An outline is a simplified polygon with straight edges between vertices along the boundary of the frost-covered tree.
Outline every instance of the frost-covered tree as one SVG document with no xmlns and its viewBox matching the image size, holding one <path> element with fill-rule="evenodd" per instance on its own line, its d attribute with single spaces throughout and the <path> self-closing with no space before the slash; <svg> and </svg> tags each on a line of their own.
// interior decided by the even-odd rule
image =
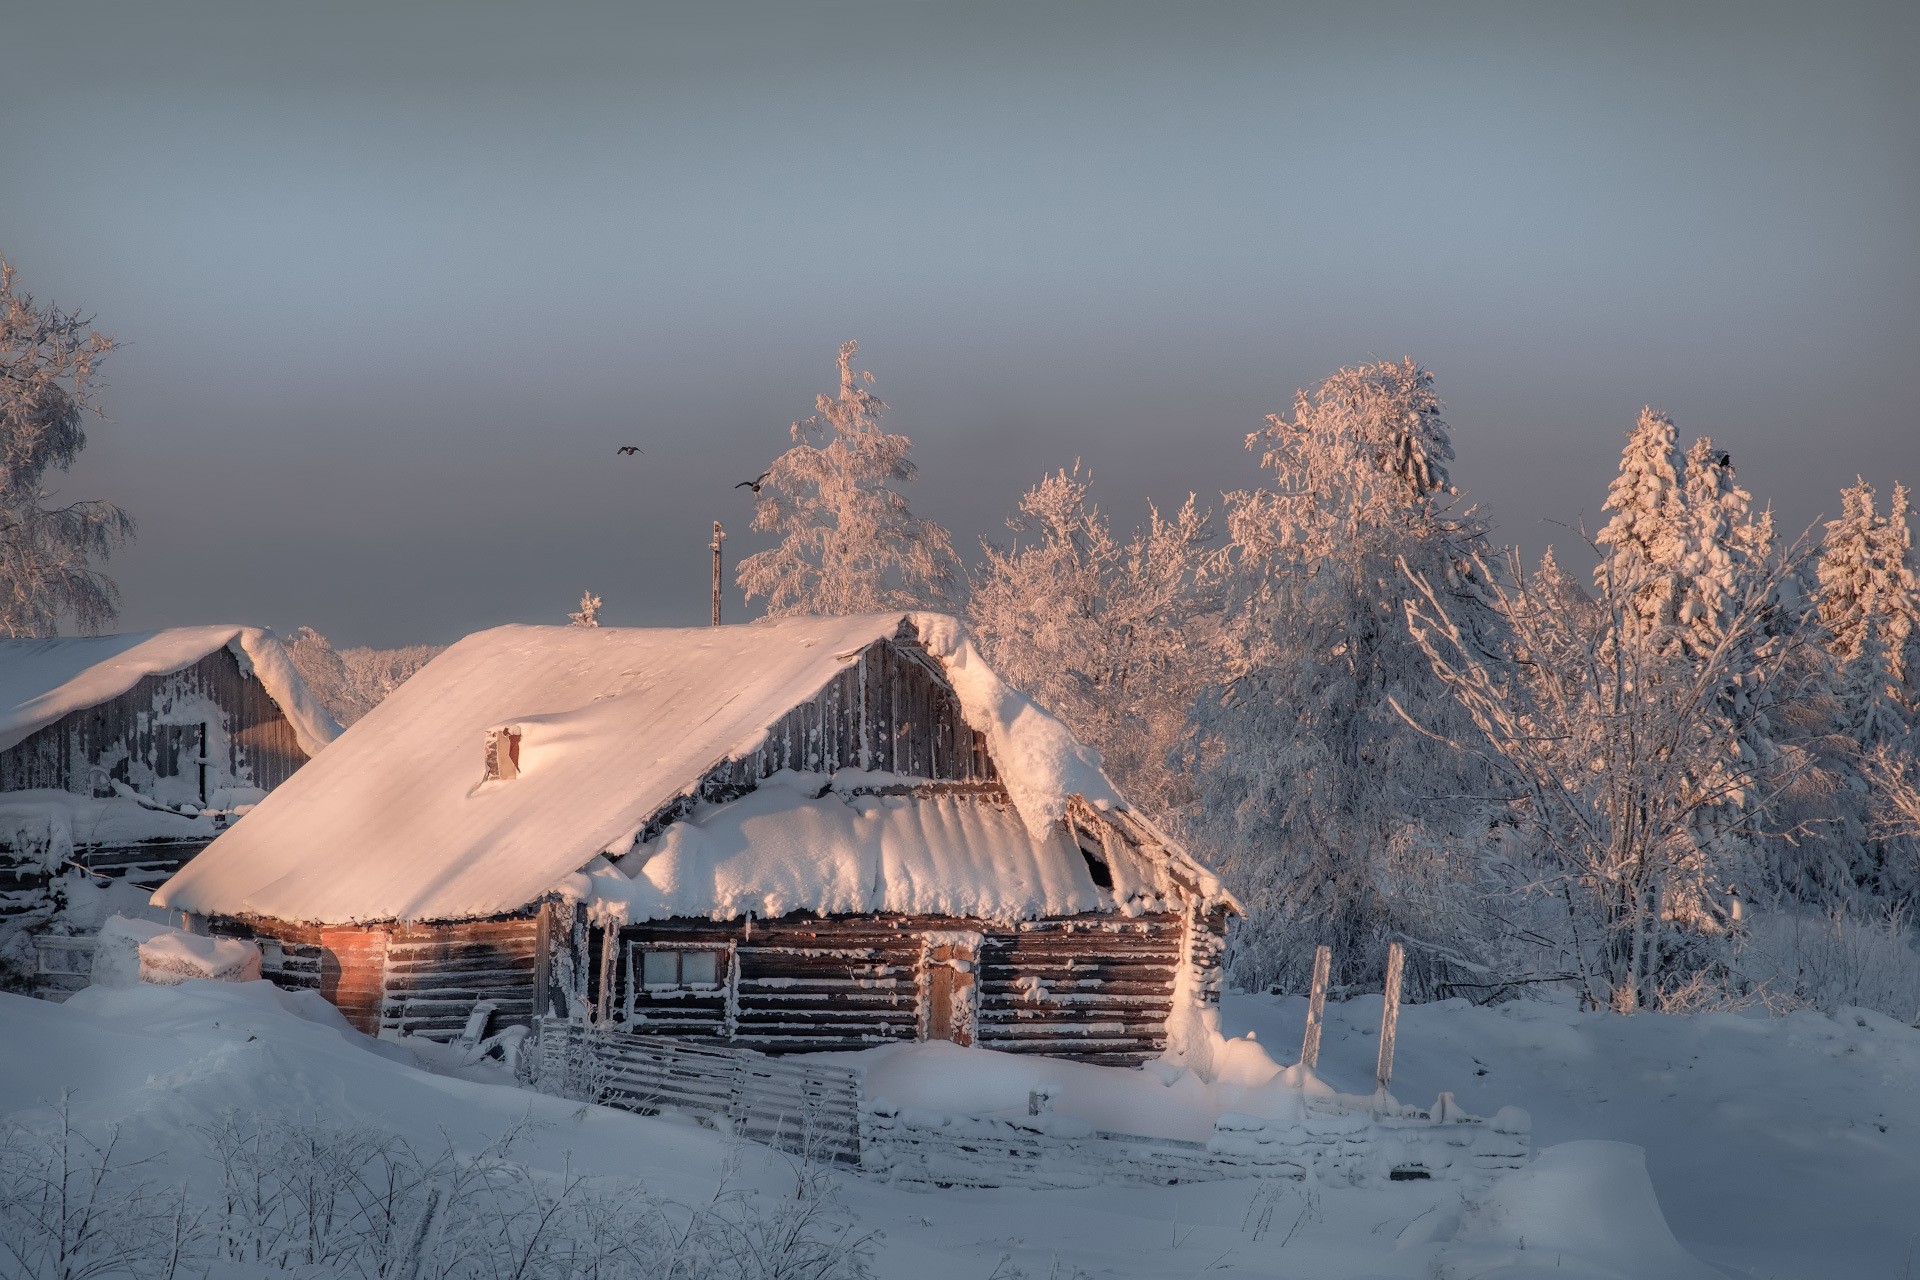
<svg viewBox="0 0 1920 1280">
<path fill-rule="evenodd" d="M 1462 614 L 1457 598 L 1416 572 L 1419 594 L 1407 605 L 1411 635 L 1479 731 L 1459 741 L 1461 752 L 1480 756 L 1522 803 L 1524 833 L 1539 861 L 1530 890 L 1563 900 L 1568 931 L 1556 942 L 1594 1001 L 1626 1012 L 1657 1003 L 1726 957 L 1727 890 L 1750 871 L 1741 860 L 1765 825 L 1784 784 L 1767 761 L 1728 747 L 1748 731 L 1762 699 L 1728 700 L 1724 691 L 1737 682 L 1765 688 L 1789 669 L 1789 647 L 1765 642 L 1793 556 L 1734 577 L 1716 615 L 1721 643 L 1700 652 L 1672 642 L 1670 630 L 1646 625 L 1650 581 L 1669 573 L 1650 557 L 1615 556 L 1600 575 L 1597 599 L 1569 593 L 1565 575 L 1547 565 L 1530 577 L 1513 556 L 1499 575 L 1482 568 L 1494 607 L 1505 623 L 1505 645 L 1490 652 L 1484 628 Z"/>
<path fill-rule="evenodd" d="M 1861 480 L 1843 490 L 1841 515 L 1826 526 L 1810 593 L 1817 619 L 1825 696 L 1825 735 L 1817 751 L 1822 789 L 1812 815 L 1812 833 L 1781 879 L 1793 892 L 1830 909 L 1869 913 L 1889 908 L 1910 913 L 1920 900 L 1920 832 L 1902 820 L 1902 799 L 1910 795 L 1914 721 L 1920 698 L 1915 682 L 1916 647 L 1920 639 L 1920 587 L 1913 564 L 1906 489 L 1895 487 L 1889 512 L 1879 512 L 1872 487 Z"/>
<path fill-rule="evenodd" d="M 1100 751 L 1110 774 L 1138 801 L 1163 814 L 1191 803 L 1191 783 L 1173 763 L 1195 695 L 1216 677 L 1219 593 L 1211 571 L 1213 528 L 1191 495 L 1171 518 L 1150 507 L 1148 521 L 1123 541 L 1114 535 L 1107 517 L 1089 498 L 1089 478 L 1077 464 L 1046 477 L 1025 494 L 1009 526 L 1020 538 L 1004 550 L 988 545 L 970 588 L 970 628 L 995 670 L 1062 718 L 1080 738 Z"/>
<path fill-rule="evenodd" d="M 1606 574 L 1629 574 L 1638 585 L 1630 616 L 1638 626 L 1669 629 L 1677 619 L 1681 596 L 1680 573 L 1690 540 L 1684 513 L 1684 461 L 1678 449 L 1674 423 L 1667 414 L 1644 407 L 1629 437 L 1618 474 L 1610 486 L 1603 510 L 1611 517 L 1594 539 L 1606 552 L 1599 569 L 1602 591 L 1608 590 Z"/>
<path fill-rule="evenodd" d="M 1475 557 L 1484 547 L 1485 527 L 1474 512 L 1459 510 L 1446 467 L 1454 454 L 1430 373 L 1408 360 L 1343 368 L 1247 439 L 1273 477 L 1269 486 L 1226 495 L 1226 602 L 1221 645 L 1226 674 L 1197 701 L 1188 748 L 1200 798 L 1188 832 L 1214 854 L 1253 914 L 1232 945 L 1237 981 L 1299 985 L 1317 942 L 1334 944 L 1341 981 L 1375 979 L 1389 938 L 1408 940 L 1415 990 L 1435 990 L 1481 963 L 1459 949 L 1476 931 L 1461 918 L 1472 897 L 1472 869 L 1490 821 L 1480 766 L 1408 724 L 1408 714 L 1445 738 L 1449 726 L 1472 731 L 1408 634 L 1403 611 L 1412 587 L 1399 565 L 1412 564 L 1441 590 L 1457 594 L 1470 627 L 1498 621 L 1482 605 Z"/>
<path fill-rule="evenodd" d="M 87 632 L 108 624 L 117 613 L 117 588 L 96 566 L 127 541 L 133 530 L 132 519 L 112 504 L 100 501 L 57 502 L 47 486 L 48 472 L 67 470 L 85 446 L 84 418 L 99 411 L 95 394 L 98 365 L 115 347 L 113 340 L 93 330 L 90 318 L 41 303 L 14 288 L 14 267 L 0 257 L 0 636 L 53 635 L 64 620 Z"/>
<path fill-rule="evenodd" d="M 1920 657 L 1920 580 L 1913 561 L 1907 489 L 1896 485 L 1887 514 L 1877 512 L 1874 489 L 1862 479 L 1842 491 L 1842 515 L 1827 525 L 1816 569 L 1815 603 L 1829 653 L 1841 675 L 1838 691 L 1844 707 L 1841 731 L 1864 748 L 1906 737 L 1919 695 L 1913 666 Z"/>
<path fill-rule="evenodd" d="M 602 599 L 589 591 L 583 591 L 578 612 L 569 613 L 570 623 L 573 627 L 588 628 L 597 628 L 601 625 L 598 619 L 599 612 L 603 604 Z"/>
<path fill-rule="evenodd" d="M 879 423 L 886 406 L 870 389 L 872 375 L 852 368 L 858 345 L 850 340 L 839 348 L 839 395 L 818 395 L 815 415 L 792 425 L 793 447 L 774 460 L 761 484 L 752 528 L 778 537 L 777 545 L 743 559 L 736 578 L 748 599 L 765 598 L 768 615 L 811 614 L 838 615 L 916 607 L 951 608 L 960 574 L 949 533 L 936 523 L 915 517 L 898 488 L 916 475 L 907 436 L 886 432 Z"/>
<path fill-rule="evenodd" d="M 308 686 L 342 727 L 355 723 L 420 668 L 444 650 L 444 646 L 417 645 L 388 649 L 356 647 L 336 651 L 326 636 L 311 627 L 294 628 L 285 641 L 288 654 Z"/>
</svg>

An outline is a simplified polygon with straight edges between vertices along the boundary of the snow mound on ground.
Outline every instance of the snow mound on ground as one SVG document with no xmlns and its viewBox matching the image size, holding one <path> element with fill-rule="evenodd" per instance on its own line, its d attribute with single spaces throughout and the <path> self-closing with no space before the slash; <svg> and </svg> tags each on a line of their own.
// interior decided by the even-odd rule
<svg viewBox="0 0 1920 1280">
<path fill-rule="evenodd" d="M 1542 1150 L 1528 1168 L 1505 1175 L 1463 1215 L 1452 1244 L 1437 1251 L 1432 1273 L 1447 1280 L 1547 1280 L 1550 1276 L 1592 1280 L 1720 1280 L 1721 1274 L 1683 1249 L 1670 1231 L 1648 1176 L 1644 1150 L 1634 1145 L 1609 1141 L 1573 1141 Z"/>
<path fill-rule="evenodd" d="M 116 915 L 105 920 L 96 939 L 92 983 L 99 986 L 130 986 L 142 983 L 173 985 L 199 979 L 227 982 L 250 982 L 261 978 L 261 952 L 253 942 L 236 939 L 199 936 L 152 921 Z"/>
</svg>

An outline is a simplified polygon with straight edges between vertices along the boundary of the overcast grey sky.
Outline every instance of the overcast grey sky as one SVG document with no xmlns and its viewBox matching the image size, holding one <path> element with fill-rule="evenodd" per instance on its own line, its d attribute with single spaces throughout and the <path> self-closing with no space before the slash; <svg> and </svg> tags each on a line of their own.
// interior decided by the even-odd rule
<svg viewBox="0 0 1920 1280">
<path fill-rule="evenodd" d="M 1410 353 L 1436 371 L 1456 437 L 1456 479 L 1530 552 L 1568 536 L 1545 522 L 1595 515 L 1636 409 L 1649 401 L 1732 450 L 1742 481 L 1795 528 L 1828 511 L 1851 476 L 1920 485 L 1920 91 L 1920 6 L 848 4 L 625 6 L 7 3 L 0 17 L 0 247 L 39 296 L 86 307 L 127 346 L 107 367 L 110 415 L 63 493 L 118 500 L 141 521 L 139 543 L 115 563 L 129 628 L 218 620 L 318 626 L 341 644 L 440 641 L 501 621 L 559 621 L 590 585 L 615 624 L 703 621 L 708 521 L 728 522 L 730 556 L 753 548 L 744 490 L 831 379 L 836 343 L 853 336 L 923 467 L 914 505 L 975 547 L 1043 471 L 1084 458 L 1117 517 L 1258 479 L 1240 438 L 1341 362 Z"/>
</svg>

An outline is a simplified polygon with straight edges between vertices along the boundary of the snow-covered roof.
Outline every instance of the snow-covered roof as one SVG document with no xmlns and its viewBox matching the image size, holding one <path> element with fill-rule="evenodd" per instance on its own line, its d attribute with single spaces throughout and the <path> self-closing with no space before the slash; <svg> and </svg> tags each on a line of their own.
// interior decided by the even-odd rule
<svg viewBox="0 0 1920 1280">
<path fill-rule="evenodd" d="M 595 917 L 635 921 L 677 917 L 776 918 L 801 909 L 826 914 L 883 912 L 1011 920 L 1109 910 L 1161 910 L 1174 888 L 1165 875 L 1132 859 L 1114 862 L 1114 888 L 1099 887 L 1065 824 L 1054 823 L 1036 837 L 1006 804 L 972 796 L 884 794 L 892 776 L 848 770 L 832 776 L 780 771 L 742 798 L 700 807 L 616 866 L 600 860 L 562 886 L 563 893 L 587 903 Z"/>
<path fill-rule="evenodd" d="M 940 615 L 893 613 L 840 618 L 793 618 L 717 628 L 639 629 L 508 626 L 469 636 L 441 654 L 161 888 L 156 904 L 202 914 L 249 915 L 327 923 L 478 918 L 515 910 L 547 893 L 603 853 L 626 854 L 644 824 L 723 762 L 753 753 L 775 721 L 822 689 L 866 647 L 912 622 L 922 645 L 941 662 L 969 724 L 983 733 L 1031 846 L 1046 846 L 1072 795 L 1103 811 L 1127 808 L 1091 752 L 1047 713 L 1000 681 L 979 657 L 957 621 Z M 519 774 L 510 780 L 485 781 L 483 755 L 487 733 L 508 726 L 520 731 Z"/>
<path fill-rule="evenodd" d="M 129 691 L 143 677 L 170 673 L 189 667 L 225 646 L 234 653 L 244 671 L 257 677 L 291 724 L 300 749 L 312 758 L 341 732 L 338 726 L 308 689 L 277 639 L 265 629 L 232 625 L 211 625 L 126 634 L 0 641 L 0 750 L 5 750 L 70 713 L 108 701 Z"/>
</svg>

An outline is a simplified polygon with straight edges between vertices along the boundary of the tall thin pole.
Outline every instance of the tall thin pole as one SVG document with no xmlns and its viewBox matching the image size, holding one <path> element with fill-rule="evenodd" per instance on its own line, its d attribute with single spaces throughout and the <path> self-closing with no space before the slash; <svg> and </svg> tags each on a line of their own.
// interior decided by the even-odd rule
<svg viewBox="0 0 1920 1280">
<path fill-rule="evenodd" d="M 1325 944 L 1316 948 L 1310 991 L 1310 1000 L 1300 1059 L 1301 1064 L 1310 1070 L 1316 1069 L 1321 1045 L 1325 1006 L 1330 975 L 1331 948 Z"/>
<path fill-rule="evenodd" d="M 1377 1090 L 1383 1094 L 1387 1092 L 1391 1083 L 1404 965 L 1404 952 L 1401 942 L 1392 942 L 1389 947 L 1386 970 L 1376 1076 Z"/>
<path fill-rule="evenodd" d="M 713 538 L 710 544 L 712 555 L 712 575 L 711 624 L 716 627 L 721 625 L 722 598 L 722 544 L 726 535 L 721 523 L 716 520 L 713 524 Z"/>
</svg>

